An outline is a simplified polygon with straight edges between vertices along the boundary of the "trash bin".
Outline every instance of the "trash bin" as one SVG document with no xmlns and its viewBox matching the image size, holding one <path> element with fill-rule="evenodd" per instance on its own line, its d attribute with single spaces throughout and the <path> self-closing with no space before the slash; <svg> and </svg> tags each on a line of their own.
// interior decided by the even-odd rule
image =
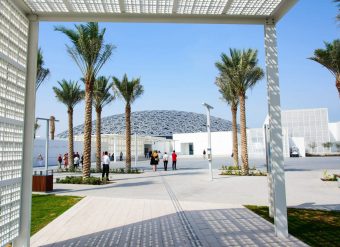
<svg viewBox="0 0 340 247">
<path fill-rule="evenodd" d="M 34 171 L 33 178 L 32 186 L 32 190 L 35 192 L 46 192 L 53 191 L 53 170 L 47 170 L 45 171 Z"/>
</svg>

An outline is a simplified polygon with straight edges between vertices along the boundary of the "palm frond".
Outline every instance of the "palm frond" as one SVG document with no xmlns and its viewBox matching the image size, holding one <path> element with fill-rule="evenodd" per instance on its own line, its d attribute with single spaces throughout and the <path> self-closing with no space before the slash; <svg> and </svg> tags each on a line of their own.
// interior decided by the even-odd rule
<svg viewBox="0 0 340 247">
<path fill-rule="evenodd" d="M 221 61 L 216 62 L 215 65 L 220 73 L 220 80 L 227 80 L 228 84 L 235 94 L 240 95 L 245 95 L 247 90 L 253 87 L 257 82 L 263 78 L 264 74 L 263 70 L 257 66 L 258 62 L 257 54 L 257 50 L 248 49 L 246 50 L 230 49 L 228 55 L 224 53 L 221 54 Z"/>
<path fill-rule="evenodd" d="M 340 39 L 335 39 L 332 43 L 324 42 L 326 48 L 322 49 L 316 49 L 314 52 L 314 56 L 307 59 L 317 62 L 323 66 L 327 69 L 336 77 L 340 72 Z"/>
<path fill-rule="evenodd" d="M 140 78 L 132 79 L 130 82 L 129 80 L 126 74 L 125 74 L 122 79 L 123 80 L 119 80 L 117 77 L 113 77 L 113 90 L 117 95 L 125 100 L 126 104 L 130 105 L 131 104 L 139 97 L 144 93 L 144 89 L 142 85 L 140 83 Z"/>
<path fill-rule="evenodd" d="M 94 100 L 93 99 L 93 104 L 96 109 L 101 109 L 105 106 L 112 102 L 115 98 L 115 95 L 112 95 L 110 92 L 111 88 L 112 90 L 113 83 L 111 82 L 109 82 L 109 78 L 103 76 L 99 76 L 95 81 L 94 86 L 93 96 Z"/>
<path fill-rule="evenodd" d="M 104 41 L 105 28 L 100 30 L 98 23 L 94 22 L 88 22 L 90 23 L 75 25 L 75 29 L 69 29 L 65 27 L 61 26 L 55 27 L 55 30 L 63 33 L 72 41 L 72 46 L 67 46 L 67 50 L 72 59 L 73 59 L 81 71 L 84 78 L 88 79 L 90 78 L 92 80 L 85 80 L 93 82 L 102 67 L 107 61 L 110 57 L 115 46 L 111 44 L 105 44 Z"/>
<path fill-rule="evenodd" d="M 46 68 L 44 68 L 44 61 L 43 54 L 41 48 L 38 49 L 37 64 L 37 68 L 36 85 L 36 92 L 40 86 L 50 74 L 50 70 Z"/>
<path fill-rule="evenodd" d="M 78 82 L 72 81 L 68 81 L 64 79 L 62 81 L 58 81 L 59 87 L 53 87 L 53 90 L 58 101 L 59 101 L 64 104 L 69 108 L 74 108 L 74 106 L 84 99 L 85 92 L 79 87 Z"/>
</svg>

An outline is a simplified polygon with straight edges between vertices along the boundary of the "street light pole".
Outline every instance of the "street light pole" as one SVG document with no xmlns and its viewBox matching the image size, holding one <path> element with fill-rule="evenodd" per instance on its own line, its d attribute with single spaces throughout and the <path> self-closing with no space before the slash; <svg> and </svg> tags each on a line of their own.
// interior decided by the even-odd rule
<svg viewBox="0 0 340 247">
<path fill-rule="evenodd" d="M 205 107 L 206 107 L 207 113 L 207 125 L 208 141 L 208 145 L 207 152 L 208 156 L 209 166 L 210 179 L 213 180 L 212 162 L 212 158 L 211 143 L 211 131 L 210 114 L 210 110 L 215 108 L 206 103 L 201 104 Z"/>
<path fill-rule="evenodd" d="M 133 134 L 135 135 L 135 169 L 137 166 L 138 153 L 137 146 L 137 133 Z"/>
</svg>

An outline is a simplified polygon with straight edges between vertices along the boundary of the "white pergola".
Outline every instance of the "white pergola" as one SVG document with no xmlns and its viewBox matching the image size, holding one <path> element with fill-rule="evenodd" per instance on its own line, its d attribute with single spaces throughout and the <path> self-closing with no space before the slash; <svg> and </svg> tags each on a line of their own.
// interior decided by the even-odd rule
<svg viewBox="0 0 340 247">
<path fill-rule="evenodd" d="M 270 157 L 271 173 L 269 177 L 270 204 L 275 221 L 275 232 L 278 237 L 288 237 L 285 183 L 281 119 L 280 96 L 276 28 L 276 24 L 298 0 L 0 0 L 0 246 L 14 240 L 14 246 L 29 246 L 32 184 L 33 138 L 35 116 L 35 89 L 38 42 L 38 30 L 40 21 L 85 21 L 108 22 L 183 23 L 253 24 L 263 25 L 265 32 L 265 46 L 267 81 L 268 101 Z"/>
</svg>

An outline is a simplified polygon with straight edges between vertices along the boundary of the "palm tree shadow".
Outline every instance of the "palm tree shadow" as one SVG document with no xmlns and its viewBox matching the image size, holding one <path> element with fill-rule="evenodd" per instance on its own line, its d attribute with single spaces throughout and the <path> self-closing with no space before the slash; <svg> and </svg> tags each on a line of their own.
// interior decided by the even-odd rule
<svg viewBox="0 0 340 247">
<path fill-rule="evenodd" d="M 216 247 L 221 246 L 265 246 L 269 245 L 282 246 L 304 246 L 299 241 L 292 237 L 285 240 L 280 239 L 275 236 L 273 225 L 249 210 L 245 208 L 232 208 L 230 209 L 196 210 L 192 211 L 184 211 L 146 220 L 85 235 L 79 236 L 63 241 L 42 245 L 43 247 L 76 246 L 82 247 L 103 246 L 197 246 L 212 246 Z"/>
</svg>

